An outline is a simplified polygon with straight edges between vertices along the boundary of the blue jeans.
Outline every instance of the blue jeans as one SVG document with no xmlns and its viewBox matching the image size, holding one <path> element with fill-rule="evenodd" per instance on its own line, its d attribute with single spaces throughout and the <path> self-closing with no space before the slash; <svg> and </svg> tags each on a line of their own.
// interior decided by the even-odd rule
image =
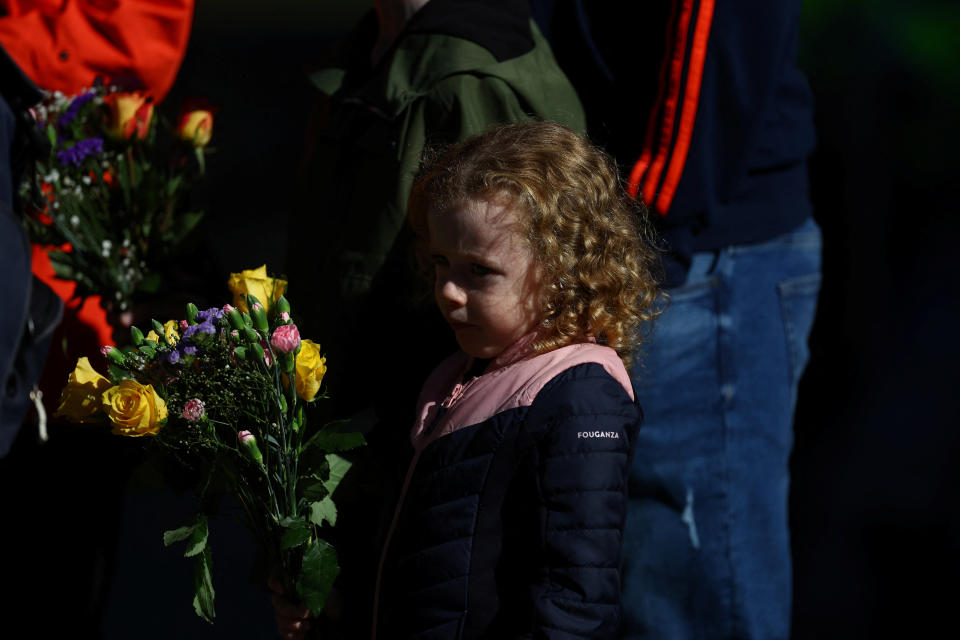
<svg viewBox="0 0 960 640">
<path fill-rule="evenodd" d="M 793 441 L 792 422 L 798 382 L 808 359 L 807 339 L 813 320 L 820 283 L 821 237 L 812 218 L 791 233 L 760 244 L 732 246 L 715 252 L 696 254 L 685 285 L 672 290 L 668 308 L 655 324 L 653 335 L 632 374 L 644 416 L 630 478 L 630 499 L 624 545 L 624 638 L 754 638 L 769 640 L 789 637 L 792 582 L 788 519 L 788 461 Z"/>
</svg>

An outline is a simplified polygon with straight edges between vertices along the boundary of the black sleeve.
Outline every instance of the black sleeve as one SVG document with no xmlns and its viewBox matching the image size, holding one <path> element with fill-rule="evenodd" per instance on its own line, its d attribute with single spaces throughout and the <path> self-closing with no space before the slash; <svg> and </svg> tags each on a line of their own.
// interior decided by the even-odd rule
<svg viewBox="0 0 960 640">
<path fill-rule="evenodd" d="M 621 385 L 599 365 L 589 364 L 572 368 L 555 378 L 538 396 L 528 415 L 528 426 L 537 441 L 537 477 L 540 501 L 544 566 L 541 580 L 532 587 L 534 618 L 533 638 L 614 638 L 620 622 L 620 560 L 627 501 L 627 481 L 630 455 L 639 423 L 638 409 Z"/>
</svg>

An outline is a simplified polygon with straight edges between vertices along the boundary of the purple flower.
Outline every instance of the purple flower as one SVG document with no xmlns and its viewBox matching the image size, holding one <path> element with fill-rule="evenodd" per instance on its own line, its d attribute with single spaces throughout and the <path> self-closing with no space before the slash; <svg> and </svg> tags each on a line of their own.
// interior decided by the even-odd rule
<svg viewBox="0 0 960 640">
<path fill-rule="evenodd" d="M 188 326 L 183 335 L 184 339 L 191 337 L 196 333 L 215 334 L 216 330 L 210 319 L 206 319 L 202 323 L 194 325 Z"/>
<path fill-rule="evenodd" d="M 180 354 L 177 350 L 173 350 L 166 355 L 166 359 L 169 364 L 176 364 L 180 358 Z"/>
<path fill-rule="evenodd" d="M 58 120 L 58 126 L 62 129 L 70 125 L 76 118 L 81 108 L 95 97 L 95 93 L 91 91 L 77 96 L 73 99 L 67 108 Z"/>
<path fill-rule="evenodd" d="M 197 347 L 189 345 L 182 348 L 184 355 L 196 355 L 197 351 Z"/>
<path fill-rule="evenodd" d="M 198 322 L 211 322 L 219 320 L 224 317 L 224 310 L 216 307 L 197 312 L 196 318 Z"/>
<path fill-rule="evenodd" d="M 88 138 L 78 142 L 70 148 L 57 152 L 57 158 L 61 165 L 73 164 L 79 166 L 87 156 L 94 154 L 101 153 L 103 149 L 103 142 L 102 138 Z"/>
</svg>

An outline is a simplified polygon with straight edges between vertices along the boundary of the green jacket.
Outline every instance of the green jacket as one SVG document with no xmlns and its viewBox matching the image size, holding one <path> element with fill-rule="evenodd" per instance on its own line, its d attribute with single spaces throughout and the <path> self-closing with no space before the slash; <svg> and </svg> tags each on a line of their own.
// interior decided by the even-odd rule
<svg viewBox="0 0 960 640">
<path fill-rule="evenodd" d="M 496 124 L 536 117 L 559 122 L 584 133 L 586 118 L 574 89 L 557 64 L 547 42 L 528 19 L 531 48 L 520 55 L 500 60 L 487 48 L 467 38 L 441 33 L 429 26 L 430 14 L 417 23 L 418 13 L 378 66 L 371 70 L 367 61 L 377 31 L 376 18 L 371 12 L 339 52 L 340 59 L 310 75 L 320 95 L 304 163 L 302 208 L 291 218 L 287 269 L 291 290 L 305 292 L 296 296 L 308 331 L 332 351 L 357 335 L 358 321 L 376 278 L 387 277 L 376 300 L 400 315 L 413 304 L 415 281 L 411 260 L 412 233 L 406 222 L 407 201 L 425 146 L 457 142 Z M 424 7 L 437 13 L 450 5 L 434 0 Z"/>
</svg>

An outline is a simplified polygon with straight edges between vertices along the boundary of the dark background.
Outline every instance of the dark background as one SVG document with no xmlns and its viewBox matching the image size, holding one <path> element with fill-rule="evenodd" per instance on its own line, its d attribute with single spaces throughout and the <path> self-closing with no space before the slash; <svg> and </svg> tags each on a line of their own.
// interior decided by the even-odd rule
<svg viewBox="0 0 960 640">
<path fill-rule="evenodd" d="M 818 148 L 811 160 L 812 196 L 825 243 L 823 289 L 811 343 L 812 359 L 801 385 L 792 468 L 791 520 L 795 562 L 794 634 L 796 638 L 927 636 L 953 623 L 952 611 L 960 593 L 960 521 L 957 514 L 958 411 L 956 401 L 960 294 L 956 268 L 958 115 L 960 111 L 960 7 L 951 2 L 873 0 L 806 0 L 803 25 L 801 67 L 807 72 L 817 100 Z M 194 196 L 208 212 L 204 243 L 187 266 L 211 286 L 205 293 L 215 301 L 227 298 L 226 273 L 266 263 L 272 271 L 282 270 L 287 225 L 296 225 L 295 180 L 313 97 L 304 72 L 370 4 L 343 0 L 325 2 L 200 0 L 186 58 L 168 103 L 199 95 L 218 104 L 208 178 Z M 212 628 L 192 614 L 192 566 L 179 549 L 162 549 L 161 533 L 190 513 L 190 502 L 140 474 L 129 477 L 137 458 L 121 446 L 85 434 L 52 440 L 44 454 L 35 453 L 37 491 L 60 491 L 74 473 L 74 491 L 62 501 L 63 530 L 36 532 L 36 550 L 55 548 L 63 576 L 46 597 L 73 621 L 44 620 L 47 629 L 70 626 L 78 637 L 96 637 L 96 620 L 102 612 L 105 638 L 269 638 L 275 628 L 267 595 L 250 584 L 254 543 L 228 516 L 211 525 L 218 617 Z M 293 300 L 311 291 L 290 291 Z M 50 474 L 41 465 L 60 465 Z"/>
<path fill-rule="evenodd" d="M 932 637 L 950 623 L 960 589 L 955 578 L 960 568 L 960 521 L 957 514 L 958 460 L 957 362 L 960 307 L 956 246 L 960 224 L 957 214 L 959 72 L 960 7 L 948 2 L 840 2 L 806 0 L 800 58 L 816 95 L 819 145 L 811 161 L 812 197 L 825 240 L 823 289 L 811 343 L 813 356 L 801 387 L 796 427 L 791 508 L 796 581 L 794 625 L 795 637 Z"/>
</svg>

